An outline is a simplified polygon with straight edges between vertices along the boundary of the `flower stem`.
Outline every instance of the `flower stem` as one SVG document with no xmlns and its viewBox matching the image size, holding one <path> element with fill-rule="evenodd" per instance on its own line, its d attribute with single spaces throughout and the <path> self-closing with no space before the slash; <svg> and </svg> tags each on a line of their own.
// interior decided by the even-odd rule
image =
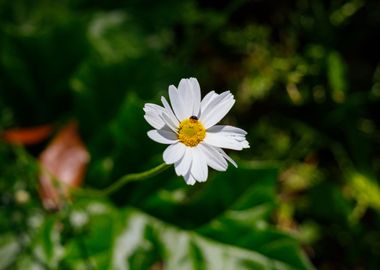
<svg viewBox="0 0 380 270">
<path fill-rule="evenodd" d="M 125 175 L 120 178 L 115 182 L 108 187 L 100 191 L 102 192 L 104 196 L 107 196 L 113 193 L 129 182 L 145 180 L 146 179 L 154 176 L 164 171 L 168 168 L 169 168 L 169 165 L 163 163 L 149 170 L 139 173 L 129 174 Z"/>
<path fill-rule="evenodd" d="M 139 173 L 128 174 L 123 176 L 109 186 L 101 190 L 92 189 L 84 188 L 73 188 L 73 192 L 79 195 L 88 196 L 108 196 L 113 193 L 120 189 L 123 186 L 130 182 L 132 182 L 141 181 L 154 176 L 164 171 L 168 168 L 169 168 L 169 165 L 163 163 L 149 170 Z"/>
<path fill-rule="evenodd" d="M 101 190 L 90 188 L 84 188 L 72 186 L 66 186 L 69 190 L 71 194 L 86 197 L 95 197 L 108 196 L 115 192 L 127 183 L 132 182 L 141 181 L 157 175 L 170 167 L 169 165 L 163 163 L 149 170 L 143 172 L 124 175 L 112 184 L 109 186 Z M 36 170 L 44 170 L 44 169 L 39 162 L 22 147 L 15 146 L 13 149 L 19 157 L 24 159 L 29 162 L 35 166 Z M 55 186 L 59 186 L 63 184 L 63 181 L 58 179 L 53 175 L 48 172 Z M 38 189 L 38 185 L 36 184 L 35 188 Z"/>
</svg>

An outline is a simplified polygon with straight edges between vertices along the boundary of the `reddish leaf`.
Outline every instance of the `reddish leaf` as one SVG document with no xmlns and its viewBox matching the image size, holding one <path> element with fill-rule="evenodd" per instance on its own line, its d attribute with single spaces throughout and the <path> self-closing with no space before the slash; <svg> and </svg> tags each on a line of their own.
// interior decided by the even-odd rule
<svg viewBox="0 0 380 270">
<path fill-rule="evenodd" d="M 44 140 L 51 134 L 52 130 L 52 126 L 50 125 L 43 125 L 34 127 L 26 128 L 19 128 L 9 129 L 5 131 L 1 134 L 1 137 L 7 142 L 13 144 L 17 144 L 30 145 L 38 143 Z"/>
<path fill-rule="evenodd" d="M 83 180 L 88 162 L 89 162 L 89 155 L 87 150 L 80 138 L 77 131 L 77 126 L 75 122 L 71 122 L 64 127 L 54 138 L 47 148 L 42 152 L 39 158 L 41 163 L 42 168 L 40 178 L 40 194 L 45 208 L 50 209 L 58 209 L 62 206 L 62 202 L 68 198 L 69 194 L 69 186 L 80 186 Z"/>
</svg>

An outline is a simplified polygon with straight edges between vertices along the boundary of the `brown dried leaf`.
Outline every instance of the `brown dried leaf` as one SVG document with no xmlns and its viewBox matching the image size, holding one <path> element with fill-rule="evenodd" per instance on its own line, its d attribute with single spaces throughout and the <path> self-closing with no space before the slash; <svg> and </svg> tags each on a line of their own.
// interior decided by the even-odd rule
<svg viewBox="0 0 380 270">
<path fill-rule="evenodd" d="M 30 145 L 39 143 L 46 139 L 51 134 L 52 130 L 52 125 L 40 125 L 42 126 L 38 126 L 27 128 L 17 128 L 5 130 L 1 135 L 2 139 L 8 143 L 15 144 Z"/>
<path fill-rule="evenodd" d="M 55 210 L 59 209 L 64 201 L 69 198 L 69 187 L 75 187 L 80 186 L 83 180 L 88 162 L 90 157 L 88 152 L 77 132 L 77 125 L 75 122 L 71 122 L 62 128 L 45 150 L 41 153 L 39 158 L 42 169 L 40 175 L 40 195 L 42 199 L 44 207 L 47 209 Z"/>
</svg>

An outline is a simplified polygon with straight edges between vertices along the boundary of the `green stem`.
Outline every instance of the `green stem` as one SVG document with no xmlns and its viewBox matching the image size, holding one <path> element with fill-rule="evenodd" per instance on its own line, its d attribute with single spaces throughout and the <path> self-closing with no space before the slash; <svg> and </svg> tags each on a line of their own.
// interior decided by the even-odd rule
<svg viewBox="0 0 380 270">
<path fill-rule="evenodd" d="M 164 163 L 163 163 L 149 170 L 139 173 L 128 174 L 123 176 L 116 181 L 112 184 L 104 189 L 100 190 L 90 189 L 84 188 L 73 188 L 73 192 L 79 195 L 88 196 L 108 196 L 118 190 L 123 186 L 130 182 L 141 181 L 154 176 L 164 171 L 170 166 Z"/>
<path fill-rule="evenodd" d="M 154 176 L 164 171 L 168 168 L 169 168 L 169 165 L 163 163 L 145 172 L 130 174 L 128 174 L 120 178 L 115 182 L 108 187 L 101 191 L 105 197 L 113 193 L 126 184 L 130 182 L 137 181 L 145 180 L 146 179 Z"/>
<path fill-rule="evenodd" d="M 139 173 L 128 174 L 123 176 L 116 181 L 105 189 L 100 190 L 89 188 L 72 187 L 68 187 L 72 194 L 76 194 L 80 196 L 91 196 L 89 197 L 96 196 L 96 197 L 103 196 L 108 196 L 116 191 L 126 184 L 130 182 L 141 181 L 154 176 L 166 170 L 170 166 L 164 163 L 163 163 L 149 170 Z M 36 161 L 34 157 L 27 153 L 23 147 L 17 147 L 13 148 L 19 156 L 29 161 L 36 166 L 39 170 L 43 170 L 40 163 Z M 61 185 L 63 182 L 58 179 L 51 174 L 52 181 L 57 185 Z"/>
</svg>

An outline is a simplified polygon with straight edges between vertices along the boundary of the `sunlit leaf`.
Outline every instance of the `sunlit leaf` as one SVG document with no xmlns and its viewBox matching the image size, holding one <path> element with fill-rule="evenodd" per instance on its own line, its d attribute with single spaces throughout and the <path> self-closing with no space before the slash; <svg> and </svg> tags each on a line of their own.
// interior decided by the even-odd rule
<svg viewBox="0 0 380 270">
<path fill-rule="evenodd" d="M 375 181 L 364 175 L 359 173 L 352 174 L 349 184 L 348 182 L 347 190 L 350 196 L 354 198 L 357 202 L 357 206 L 354 209 L 351 215 L 351 220 L 356 221 L 360 219 L 365 212 L 367 207 L 370 207 L 380 212 L 380 187 Z"/>
</svg>

